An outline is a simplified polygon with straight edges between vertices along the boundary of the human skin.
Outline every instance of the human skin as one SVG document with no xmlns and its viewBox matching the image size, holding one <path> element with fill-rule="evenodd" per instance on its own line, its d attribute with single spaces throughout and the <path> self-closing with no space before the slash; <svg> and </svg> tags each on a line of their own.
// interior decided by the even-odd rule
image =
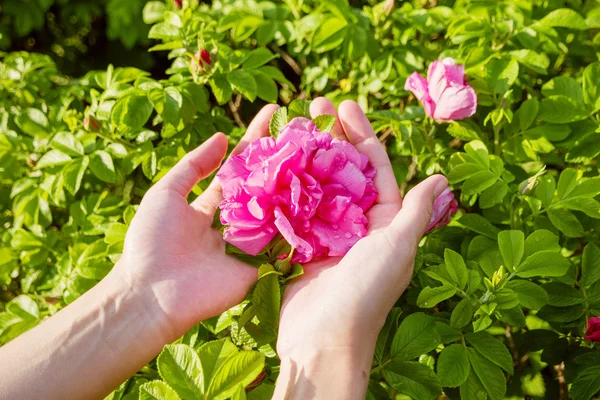
<svg viewBox="0 0 600 400">
<path fill-rule="evenodd" d="M 146 193 L 126 235 L 123 255 L 108 276 L 74 302 L 46 321 L 0 348 L 0 399 L 89 399 L 102 398 L 155 357 L 165 345 L 180 337 L 196 323 L 221 313 L 242 301 L 257 278 L 257 270 L 225 254 L 225 244 L 219 232 L 211 228 L 215 210 L 222 198 L 219 184 L 215 179 L 206 191 L 190 204 L 185 199 L 195 184 L 218 168 L 227 151 L 227 137 L 217 133 L 201 146 L 189 153 Z M 386 315 L 409 281 L 416 247 L 430 217 L 433 200 L 447 185 L 443 177 L 429 178 L 409 192 L 403 207 L 389 161 L 362 112 L 355 103 L 345 102 L 341 106 L 333 134 L 338 138 L 348 137 L 378 170 L 375 184 L 381 196 L 369 213 L 369 235 L 358 242 L 345 258 L 330 258 L 305 265 L 306 274 L 286 288 L 282 310 L 278 348 L 282 362 L 275 398 L 364 398 L 375 341 Z M 268 134 L 269 119 L 278 106 L 268 105 L 257 115 L 235 152 L 240 152 L 249 141 Z M 317 98 L 310 111 L 315 115 L 325 113 L 337 115 L 331 102 Z"/>
</svg>

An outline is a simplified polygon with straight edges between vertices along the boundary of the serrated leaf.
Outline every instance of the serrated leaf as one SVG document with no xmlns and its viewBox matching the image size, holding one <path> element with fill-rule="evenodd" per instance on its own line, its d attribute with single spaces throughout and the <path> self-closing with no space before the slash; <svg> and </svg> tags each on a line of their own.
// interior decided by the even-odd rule
<svg viewBox="0 0 600 400">
<path fill-rule="evenodd" d="M 600 250 L 597 246 L 592 243 L 588 243 L 585 247 L 583 252 L 581 268 L 581 284 L 586 287 L 590 287 L 595 283 L 600 280 Z"/>
<path fill-rule="evenodd" d="M 494 226 L 494 225 L 481 215 L 472 213 L 473 214 L 465 214 L 457 221 L 462 225 L 471 230 L 494 240 L 496 240 L 498 234 L 500 230 Z"/>
<path fill-rule="evenodd" d="M 276 137 L 283 128 L 288 123 L 287 108 L 283 107 L 276 110 L 273 114 L 270 121 L 269 129 L 271 136 Z"/>
<path fill-rule="evenodd" d="M 36 169 L 49 168 L 67 164 L 72 160 L 70 156 L 66 154 L 59 150 L 54 149 L 49 151 L 40 158 L 36 165 Z"/>
<path fill-rule="evenodd" d="M 465 382 L 469 376 L 470 366 L 467 350 L 465 346 L 457 344 L 452 344 L 444 349 L 440 354 L 437 367 L 437 374 L 440 379 L 440 383 L 445 387 L 455 387 L 459 386 Z"/>
<path fill-rule="evenodd" d="M 569 261 L 560 254 L 553 251 L 540 251 L 526 258 L 522 264 L 515 271 L 517 276 L 525 278 L 536 276 L 561 276 L 565 274 L 570 265 Z"/>
<path fill-rule="evenodd" d="M 435 320 L 431 317 L 422 313 L 413 313 L 405 318 L 401 323 L 394 337 L 391 348 L 391 356 L 394 360 L 399 361 L 410 360 L 430 351 L 436 347 L 440 342 L 440 338 L 438 333 L 435 329 Z"/>
<path fill-rule="evenodd" d="M 566 236 L 575 238 L 584 236 L 584 230 L 582 225 L 579 221 L 574 214 L 567 210 L 562 210 L 560 209 L 550 208 L 547 213 L 550 220 L 555 227 L 562 232 Z"/>
<path fill-rule="evenodd" d="M 470 298 L 464 298 L 458 303 L 452 312 L 450 320 L 450 326 L 457 328 L 461 328 L 467 325 L 471 321 L 473 314 L 473 310 Z"/>
<path fill-rule="evenodd" d="M 535 310 L 539 309 L 548 303 L 548 295 L 545 290 L 536 284 L 525 280 L 512 280 L 507 283 L 505 287 L 515 292 L 521 305 L 529 309 Z"/>
<path fill-rule="evenodd" d="M 417 305 L 422 308 L 431 308 L 443 301 L 452 297 L 456 293 L 457 289 L 451 286 L 440 286 L 438 287 L 425 287 L 421 292 L 418 297 L 417 301 Z"/>
<path fill-rule="evenodd" d="M 68 132 L 60 132 L 53 136 L 51 142 L 51 146 L 54 148 L 72 156 L 84 156 L 84 150 L 83 146 L 79 140 L 72 134 Z"/>
<path fill-rule="evenodd" d="M 311 118 L 310 111 L 310 101 L 304 100 L 300 100 L 296 99 L 291 102 L 288 107 L 288 120 L 290 121 L 296 117 Z"/>
<path fill-rule="evenodd" d="M 450 276 L 459 289 L 463 290 L 466 286 L 468 282 L 468 273 L 466 265 L 462 256 L 456 252 L 450 249 L 444 249 L 444 262 L 447 270 Z"/>
<path fill-rule="evenodd" d="M 499 233 L 498 236 L 498 245 L 503 258 L 505 267 L 512 271 L 521 262 L 524 252 L 524 236 L 523 232 L 515 230 L 507 230 Z"/>
<path fill-rule="evenodd" d="M 507 347 L 502 342 L 485 332 L 474 333 L 466 334 L 465 338 L 469 344 L 478 351 L 481 355 L 511 374 L 513 373 L 513 360 Z"/>
<path fill-rule="evenodd" d="M 147 382 L 140 386 L 139 393 L 139 400 L 179 400 L 181 399 L 175 390 L 170 387 L 167 383 L 160 381 L 153 381 L 151 382 Z"/>
<path fill-rule="evenodd" d="M 575 11 L 571 9 L 565 8 L 560 8 L 552 11 L 539 21 L 539 25 L 550 27 L 556 27 L 569 28 L 577 30 L 586 30 L 587 26 L 583 17 Z"/>
<path fill-rule="evenodd" d="M 203 392 L 201 388 L 202 371 L 199 357 L 193 349 L 189 346 L 181 344 L 170 344 L 165 346 L 163 350 L 157 358 L 157 364 L 158 370 L 161 376 L 177 393 L 182 398 L 203 398 Z"/>
<path fill-rule="evenodd" d="M 218 400 L 228 399 L 234 393 L 239 385 L 246 387 L 262 372 L 265 362 L 265 356 L 256 351 L 242 351 L 225 361 L 215 373 L 207 392 L 206 397 L 211 399 Z"/>
<path fill-rule="evenodd" d="M 331 132 L 336 120 L 335 116 L 326 114 L 322 114 L 313 119 L 313 122 L 317 128 L 318 129 L 323 132 Z"/>
<path fill-rule="evenodd" d="M 471 366 L 482 384 L 491 400 L 502 400 L 506 393 L 506 384 L 504 375 L 499 367 L 484 357 L 477 351 L 473 349 L 468 349 L 468 355 Z"/>
<path fill-rule="evenodd" d="M 575 378 L 571 387 L 570 394 L 573 400 L 589 400 L 600 391 L 600 366 L 594 366 L 581 371 Z"/>
<path fill-rule="evenodd" d="M 250 101 L 254 101 L 257 95 L 257 85 L 256 81 L 252 75 L 248 72 L 241 70 L 235 70 L 227 74 L 227 79 L 233 88 L 239 92 Z"/>
<path fill-rule="evenodd" d="M 206 393 L 216 370 L 218 370 L 223 363 L 240 351 L 228 338 L 216 340 L 205 343 L 198 349 L 198 353 L 202 369 L 202 381 L 201 383 L 204 393 Z"/>
<path fill-rule="evenodd" d="M 395 389 L 401 393 L 406 394 L 416 399 L 432 400 L 441 394 L 442 388 L 439 380 L 431 368 L 418 362 L 402 361 L 394 361 L 385 367 L 383 374 L 387 382 Z"/>
<path fill-rule="evenodd" d="M 583 293 L 571 286 L 560 282 L 550 282 L 541 286 L 547 293 L 549 297 L 548 304 L 552 306 L 558 306 L 563 307 L 581 304 L 585 301 Z"/>
<path fill-rule="evenodd" d="M 115 169 L 112 158 L 109 153 L 103 150 L 98 150 L 90 155 L 90 160 L 89 167 L 95 176 L 101 180 L 108 183 L 116 183 L 116 174 Z"/>
</svg>

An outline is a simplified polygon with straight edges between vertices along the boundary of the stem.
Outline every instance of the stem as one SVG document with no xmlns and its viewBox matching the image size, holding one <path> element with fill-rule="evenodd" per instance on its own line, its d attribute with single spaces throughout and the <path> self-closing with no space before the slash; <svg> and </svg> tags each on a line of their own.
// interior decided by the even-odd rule
<svg viewBox="0 0 600 400">
<path fill-rule="evenodd" d="M 385 367 L 387 364 L 391 363 L 392 360 L 390 359 L 382 363 L 378 366 L 372 369 L 370 375 L 374 375 L 375 374 Z"/>
<path fill-rule="evenodd" d="M 277 46 L 272 45 L 271 44 L 270 49 L 279 54 L 282 58 L 293 70 L 297 75 L 301 76 L 302 74 L 302 70 L 300 67 L 292 57 L 286 52 Z"/>
<path fill-rule="evenodd" d="M 235 103 L 230 99 L 228 103 L 230 109 L 237 124 L 240 128 L 245 129 L 246 127 L 239 114 L 239 108 L 241 104 L 241 94 L 238 94 Z"/>
<path fill-rule="evenodd" d="M 501 152 L 500 143 L 500 129 L 495 125 L 493 126 L 494 132 L 494 154 L 498 156 L 500 156 Z"/>
</svg>

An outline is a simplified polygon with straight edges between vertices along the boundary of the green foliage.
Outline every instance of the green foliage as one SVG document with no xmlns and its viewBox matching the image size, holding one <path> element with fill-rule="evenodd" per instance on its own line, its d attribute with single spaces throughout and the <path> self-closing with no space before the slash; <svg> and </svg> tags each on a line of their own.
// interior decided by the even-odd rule
<svg viewBox="0 0 600 400">
<path fill-rule="evenodd" d="M 184 0 L 181 10 L 172 1 L 28 1 L 8 0 L 1 5 L 0 48 L 5 49 L 39 33 L 62 31 L 51 24 L 76 16 L 78 23 L 52 39 L 51 53 L 65 66 L 59 53 L 92 34 L 86 26 L 106 15 L 106 35 L 128 47 L 145 45 L 160 62 L 160 71 L 108 65 L 76 79 L 63 75 L 48 55 L 15 51 L 0 55 L 0 342 L 4 344 L 69 304 L 104 277 L 121 255 L 125 233 L 144 193 L 185 154 L 218 130 L 226 133 L 234 145 L 260 105 L 270 101 L 284 104 L 269 126 L 272 136 L 294 117 L 310 115 L 308 99 L 324 94 L 337 104 L 346 99 L 356 100 L 367 113 L 389 155 L 400 187 L 405 190 L 432 173 L 445 173 L 459 201 L 459 213 L 449 226 L 427 236 L 420 245 L 411 286 L 389 314 L 377 343 L 368 396 L 377 400 L 399 394 L 418 399 L 434 399 L 442 394 L 463 399 L 544 398 L 568 389 L 573 399 L 589 400 L 600 391 L 598 345 L 584 340 L 587 318 L 600 315 L 600 176 L 598 172 L 600 91 L 600 7 L 595 2 L 457 1 L 388 3 L 219 1 L 208 3 Z M 275 350 L 281 298 L 280 284 L 303 273 L 301 267 L 285 262 L 271 266 L 258 259 L 260 279 L 244 302 L 215 318 L 198 324 L 108 397 L 112 399 L 271 398 L 279 364 Z M 468 120 L 439 124 L 427 119 L 421 106 L 401 88 L 410 72 L 425 73 L 429 62 L 451 56 L 464 65 L 468 81 L 478 94 L 478 112 Z M 335 120 L 329 115 L 314 120 L 322 130 L 331 130 Z M 198 62 L 197 51 L 208 50 L 211 64 Z M 204 190 L 204 182 L 193 189 L 192 198 Z M 290 251 L 270 248 L 274 255 Z"/>
</svg>

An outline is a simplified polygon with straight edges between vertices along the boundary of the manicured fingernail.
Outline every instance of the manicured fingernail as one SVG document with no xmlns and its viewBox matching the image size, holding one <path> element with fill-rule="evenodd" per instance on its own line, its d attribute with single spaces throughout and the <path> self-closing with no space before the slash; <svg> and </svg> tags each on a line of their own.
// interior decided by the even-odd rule
<svg viewBox="0 0 600 400">
<path fill-rule="evenodd" d="M 448 185 L 446 180 L 444 179 L 439 181 L 434 189 L 434 197 L 436 198 L 440 195 L 441 195 L 443 191 L 447 188 Z"/>
</svg>

